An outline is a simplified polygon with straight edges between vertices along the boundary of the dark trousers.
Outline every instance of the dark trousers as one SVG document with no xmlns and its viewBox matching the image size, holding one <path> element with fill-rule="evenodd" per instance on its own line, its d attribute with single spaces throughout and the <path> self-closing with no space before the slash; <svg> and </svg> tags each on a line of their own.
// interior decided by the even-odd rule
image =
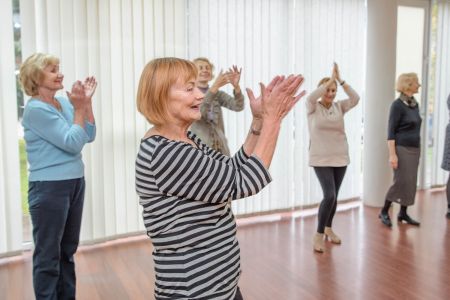
<svg viewBox="0 0 450 300">
<path fill-rule="evenodd" d="M 30 213 L 33 225 L 33 237 L 35 245 L 33 256 L 33 282 L 36 299 L 75 299 L 76 278 L 75 274 L 74 255 L 78 247 L 84 198 L 85 184 L 84 178 L 56 181 L 43 181 L 29 182 L 29 193 L 28 197 Z"/>
<path fill-rule="evenodd" d="M 315 172 L 322 188 L 323 194 L 323 199 L 319 207 L 318 218 L 318 222 L 317 233 L 324 233 L 325 226 L 330 227 L 332 226 L 332 222 L 336 211 L 337 205 L 337 199 L 338 193 L 346 171 L 346 166 L 342 167 L 314 167 Z"/>
</svg>

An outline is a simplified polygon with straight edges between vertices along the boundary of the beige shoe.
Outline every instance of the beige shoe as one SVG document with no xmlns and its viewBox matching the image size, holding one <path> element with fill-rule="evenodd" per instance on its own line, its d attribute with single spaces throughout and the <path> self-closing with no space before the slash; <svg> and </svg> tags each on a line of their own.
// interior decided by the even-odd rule
<svg viewBox="0 0 450 300">
<path fill-rule="evenodd" d="M 341 244 L 341 240 L 339 236 L 334 233 L 331 227 L 325 227 L 325 229 L 324 233 L 326 237 L 330 239 L 332 243 L 339 244 Z"/>
<path fill-rule="evenodd" d="M 314 251 L 321 253 L 325 252 L 324 251 L 324 234 L 317 233 L 314 235 L 313 242 L 313 247 Z"/>
</svg>

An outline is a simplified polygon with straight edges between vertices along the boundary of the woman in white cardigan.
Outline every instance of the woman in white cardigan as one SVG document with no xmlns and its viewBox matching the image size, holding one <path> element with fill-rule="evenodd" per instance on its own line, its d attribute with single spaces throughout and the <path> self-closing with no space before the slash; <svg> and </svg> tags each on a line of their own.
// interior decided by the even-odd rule
<svg viewBox="0 0 450 300">
<path fill-rule="evenodd" d="M 311 93 L 307 99 L 307 113 L 310 138 L 309 161 L 309 165 L 314 168 L 315 172 L 323 190 L 323 199 L 320 205 L 318 215 L 318 224 L 317 231 L 313 239 L 313 250 L 320 253 L 324 252 L 324 239 L 328 237 L 332 243 L 340 244 L 341 240 L 339 236 L 335 234 L 331 228 L 337 205 L 337 195 L 349 163 L 348 146 L 344 123 L 344 114 L 359 103 L 359 95 L 341 78 L 337 64 L 335 62 L 333 68 L 331 77 L 325 77 L 318 83 L 318 88 Z M 342 86 L 345 92 L 349 96 L 347 100 L 334 101 L 337 91 L 338 84 Z"/>
</svg>

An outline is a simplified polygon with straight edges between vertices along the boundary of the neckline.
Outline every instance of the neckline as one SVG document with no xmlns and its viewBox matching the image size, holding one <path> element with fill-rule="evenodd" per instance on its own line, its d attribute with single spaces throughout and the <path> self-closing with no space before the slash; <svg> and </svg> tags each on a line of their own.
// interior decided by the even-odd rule
<svg viewBox="0 0 450 300">
<path fill-rule="evenodd" d="M 158 137 L 164 139 L 168 141 L 185 144 L 191 146 L 199 150 L 201 150 L 202 149 L 195 139 L 197 137 L 193 132 L 189 131 L 187 132 L 187 136 L 195 145 L 195 147 L 190 143 L 189 143 L 182 141 L 170 139 L 162 135 L 158 134 L 151 135 L 145 138 L 142 138 L 141 141 L 142 142 L 146 141 L 154 137 Z"/>
<path fill-rule="evenodd" d="M 56 97 L 54 97 L 55 101 L 57 101 L 61 109 L 59 109 L 53 105 L 48 102 L 47 102 L 35 97 L 31 97 L 29 101 L 37 101 L 41 103 L 43 103 L 55 110 L 57 112 L 61 114 L 62 114 L 63 109 L 61 101 Z"/>
<path fill-rule="evenodd" d="M 333 101 L 331 104 L 328 108 L 320 101 L 317 102 L 323 107 L 328 110 L 332 108 L 333 104 Z"/>
</svg>

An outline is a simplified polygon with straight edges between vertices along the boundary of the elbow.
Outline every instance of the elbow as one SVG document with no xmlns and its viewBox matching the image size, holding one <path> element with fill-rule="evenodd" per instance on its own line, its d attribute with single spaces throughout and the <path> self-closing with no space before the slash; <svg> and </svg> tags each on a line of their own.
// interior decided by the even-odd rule
<svg viewBox="0 0 450 300">
<path fill-rule="evenodd" d="M 81 153 L 82 150 L 84 145 L 80 145 L 76 143 L 70 143 L 65 147 L 65 151 L 71 154 L 76 154 Z"/>
</svg>

